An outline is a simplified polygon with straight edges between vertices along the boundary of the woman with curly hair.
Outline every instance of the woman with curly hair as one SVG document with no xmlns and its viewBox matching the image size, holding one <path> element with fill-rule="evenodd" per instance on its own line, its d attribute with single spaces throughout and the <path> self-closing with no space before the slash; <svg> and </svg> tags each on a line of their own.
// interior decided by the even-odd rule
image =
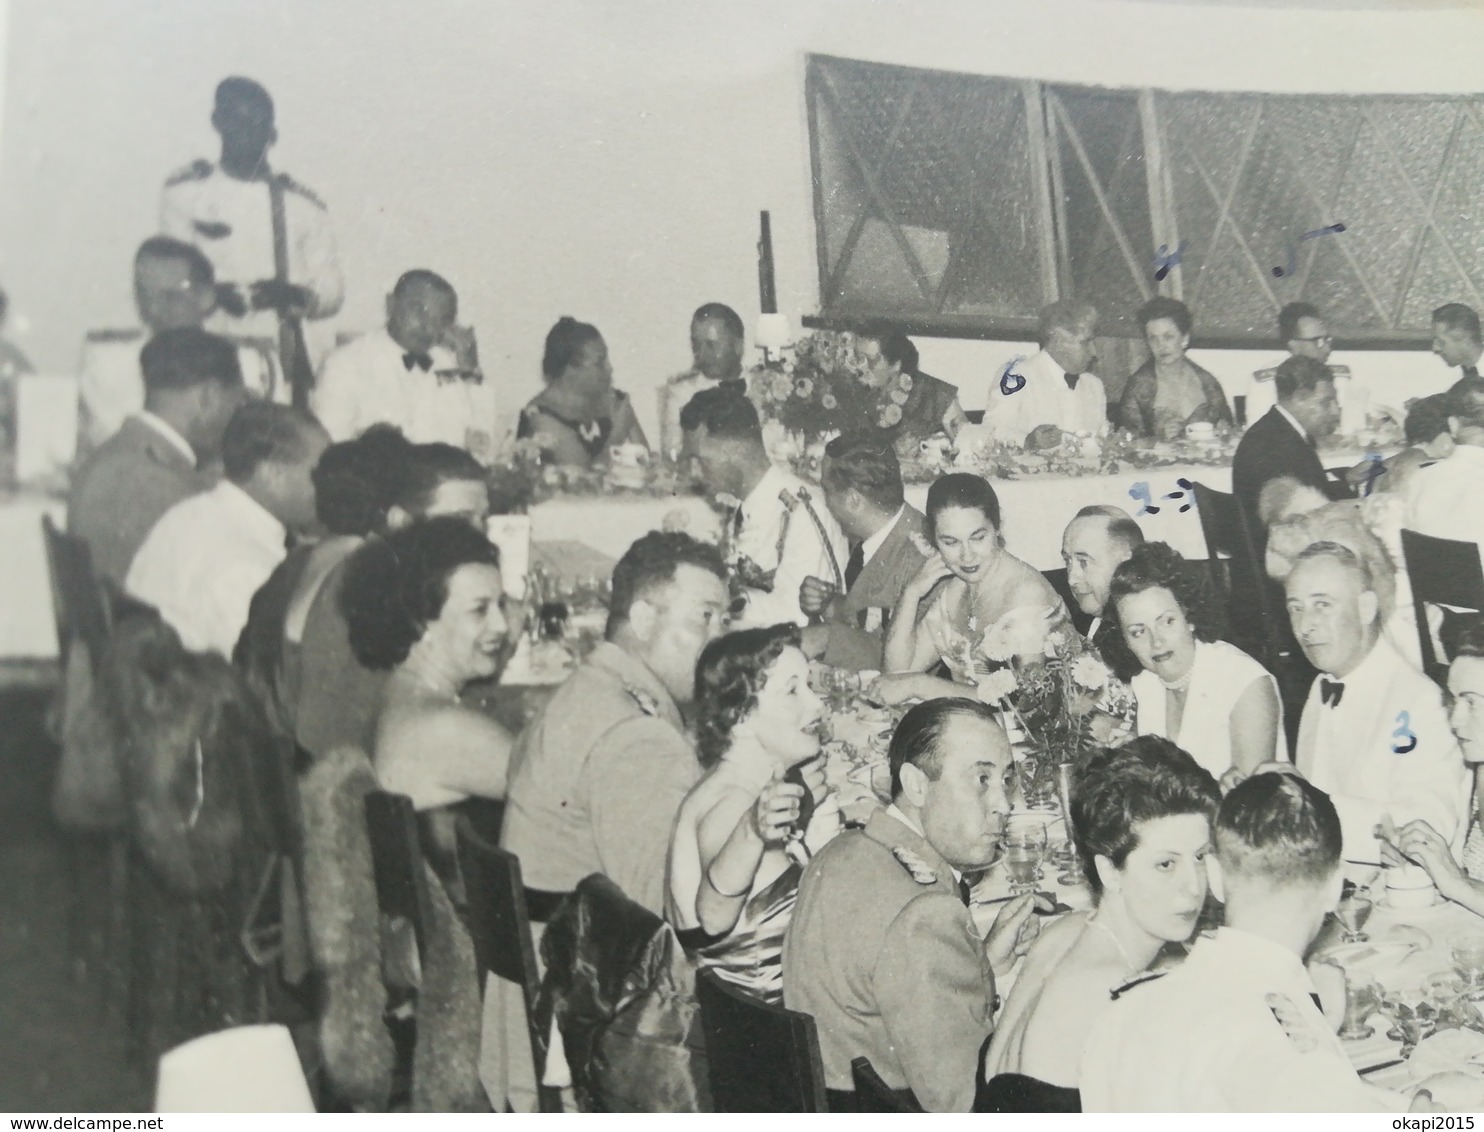
<svg viewBox="0 0 1484 1132">
<path fill-rule="evenodd" d="M 469 682 L 494 675 L 508 631 L 498 549 L 465 521 L 449 516 L 419 522 L 362 545 L 348 562 L 340 598 L 352 651 L 365 668 L 390 672 L 382 691 L 371 754 L 379 782 L 386 790 L 409 795 L 418 811 L 446 807 L 471 796 L 504 798 L 511 738 L 495 721 L 459 703 L 460 692 Z"/>
<path fill-rule="evenodd" d="M 1152 357 L 1128 378 L 1116 411 L 1117 424 L 1141 436 L 1169 440 L 1180 438 L 1189 424 L 1202 423 L 1232 427 L 1235 421 L 1221 386 L 1213 375 L 1188 359 L 1187 354 L 1194 319 L 1188 307 L 1178 300 L 1159 295 L 1145 303 L 1136 314 Z"/>
<path fill-rule="evenodd" d="M 1184 944 L 1195 931 L 1207 894 L 1206 859 L 1220 794 L 1215 778 L 1168 739 L 1144 735 L 1119 748 L 1099 751 L 1084 762 L 1073 780 L 1071 798 L 1072 832 L 1085 875 L 1094 893 L 1096 911 L 1071 913 L 1043 931 L 1027 956 L 995 1028 L 983 1071 L 986 1083 L 974 1111 L 1080 1111 L 1078 1083 L 1083 1037 L 1119 992 L 1153 967 L 1167 944 Z"/>
<path fill-rule="evenodd" d="M 1141 545 L 1113 574 L 1109 598 L 1124 639 L 1143 669 L 1129 682 L 1137 702 L 1137 734 L 1168 737 L 1192 755 L 1201 766 L 1228 785 L 1267 762 L 1288 757 L 1276 679 L 1248 654 L 1217 637 L 1215 618 L 1183 558 L 1164 542 Z"/>
<path fill-rule="evenodd" d="M 700 964 L 772 1004 L 782 1002 L 781 950 L 801 875 L 801 863 L 839 830 L 839 808 L 825 792 L 817 730 L 824 706 L 808 685 L 809 670 L 796 626 L 786 624 L 731 633 L 709 644 L 698 659 L 696 685 L 697 756 L 707 773 L 688 794 L 679 809 L 670 847 L 667 916 L 683 945 Z M 799 782 L 784 777 L 800 767 Z"/>
</svg>

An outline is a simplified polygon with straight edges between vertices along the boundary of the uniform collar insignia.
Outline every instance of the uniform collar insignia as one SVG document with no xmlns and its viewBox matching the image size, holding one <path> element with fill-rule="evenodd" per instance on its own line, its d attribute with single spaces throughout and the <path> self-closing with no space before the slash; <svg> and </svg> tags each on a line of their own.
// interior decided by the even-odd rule
<svg viewBox="0 0 1484 1132">
<path fill-rule="evenodd" d="M 927 861 L 906 847 L 899 845 L 890 847 L 892 855 L 906 870 L 919 885 L 928 885 L 936 883 L 938 879 L 936 871 Z"/>
<path fill-rule="evenodd" d="M 1291 1043 L 1302 1053 L 1312 1052 L 1318 1048 L 1318 1038 L 1293 1001 L 1281 993 L 1271 992 L 1265 995 L 1265 1003 Z"/>
<path fill-rule="evenodd" d="M 1163 978 L 1169 972 L 1163 971 L 1142 973 L 1120 984 L 1110 991 L 1110 1000 L 1116 1001 L 1125 993 L 1141 985 Z"/>
</svg>

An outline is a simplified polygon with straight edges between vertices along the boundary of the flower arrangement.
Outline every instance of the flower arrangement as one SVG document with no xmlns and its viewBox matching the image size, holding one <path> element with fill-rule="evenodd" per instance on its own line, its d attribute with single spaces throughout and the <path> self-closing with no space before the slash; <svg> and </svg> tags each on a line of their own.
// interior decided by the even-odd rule
<svg viewBox="0 0 1484 1132">
<path fill-rule="evenodd" d="M 1020 734 L 1015 738 L 1029 764 L 1023 777 L 1030 802 L 1050 798 L 1055 792 L 1055 767 L 1060 763 L 1077 762 L 1094 749 L 1122 744 L 1131 734 L 1135 702 L 1129 686 L 1116 679 L 1095 649 L 1072 628 L 1059 607 L 1011 609 L 981 637 L 980 651 L 985 660 L 1002 665 L 977 679 L 977 698 L 1001 709 Z"/>
<path fill-rule="evenodd" d="M 754 378 L 753 396 L 765 421 L 775 421 L 787 433 L 802 435 L 806 442 L 827 433 L 893 428 L 899 424 L 913 387 L 913 377 L 904 373 L 883 389 L 867 384 L 870 364 L 855 335 L 848 332 L 817 331 L 793 344 L 791 359 L 787 352 L 761 369 Z"/>
</svg>

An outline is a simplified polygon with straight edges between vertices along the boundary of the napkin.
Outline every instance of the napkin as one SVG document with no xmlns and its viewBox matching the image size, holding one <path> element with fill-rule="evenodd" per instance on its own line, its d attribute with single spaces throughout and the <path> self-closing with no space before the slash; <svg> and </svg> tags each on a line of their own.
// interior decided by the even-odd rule
<svg viewBox="0 0 1484 1132">
<path fill-rule="evenodd" d="M 1409 1071 L 1414 1080 L 1420 1081 L 1436 1074 L 1463 1070 L 1480 1075 L 1480 1085 L 1484 1087 L 1484 1035 L 1469 1029 L 1452 1028 L 1435 1033 L 1419 1042 L 1409 1061 Z"/>
</svg>

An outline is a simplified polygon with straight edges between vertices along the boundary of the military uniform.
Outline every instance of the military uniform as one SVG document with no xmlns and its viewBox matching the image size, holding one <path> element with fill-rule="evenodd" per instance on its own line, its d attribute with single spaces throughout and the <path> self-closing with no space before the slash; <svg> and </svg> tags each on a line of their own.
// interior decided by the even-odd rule
<svg viewBox="0 0 1484 1132">
<path fill-rule="evenodd" d="M 1273 941 L 1238 929 L 1223 928 L 1199 938 L 1189 958 L 1171 974 L 1126 989 L 1091 1030 L 1082 1056 L 1080 1088 L 1084 1112 L 1404 1112 L 1409 1098 L 1362 1082 L 1318 1005 L 1315 988 L 1298 954 Z"/>
<path fill-rule="evenodd" d="M 925 838 L 888 810 L 875 812 L 864 828 L 842 832 L 813 858 L 803 876 L 783 953 L 785 1006 L 811 1014 L 816 1019 L 827 1088 L 852 1090 L 851 1059 L 865 1055 L 890 1088 L 910 1088 L 927 1111 L 969 1111 L 974 1100 L 981 1050 L 993 1029 L 995 978 L 950 866 Z"/>
<path fill-rule="evenodd" d="M 683 442 L 683 431 L 680 424 L 680 415 L 683 408 L 697 393 L 714 388 L 723 383 L 692 369 L 672 376 L 662 385 L 659 392 L 660 442 L 659 450 L 662 455 L 672 458 L 680 452 Z M 755 367 L 750 371 L 745 371 L 734 381 L 738 390 L 747 394 L 751 376 L 756 374 L 761 367 Z"/>
<path fill-rule="evenodd" d="M 218 284 L 234 284 L 248 297 L 251 283 L 276 278 L 269 180 L 242 181 L 227 175 L 216 164 L 200 159 L 171 176 L 163 188 L 161 207 L 161 232 L 199 247 L 212 262 Z M 326 206 L 314 193 L 285 174 L 272 174 L 284 189 L 289 282 L 307 288 L 313 298 L 306 315 L 314 320 L 332 316 L 341 308 L 344 292 L 344 281 Z M 279 326 L 273 310 L 251 311 L 238 318 L 218 309 L 206 329 L 234 337 L 264 338 L 277 343 Z"/>
<path fill-rule="evenodd" d="M 775 466 L 769 468 L 749 495 L 734 511 L 727 526 L 729 536 L 726 556 L 747 599 L 745 610 L 733 621 L 737 627 L 761 627 L 786 622 L 803 625 L 808 621 L 798 602 L 803 579 L 810 576 L 830 581 L 843 590 L 843 568 L 847 561 L 844 536 L 823 504 L 821 490 L 810 487 L 791 473 Z"/>
<path fill-rule="evenodd" d="M 150 335 L 144 327 L 91 330 L 84 341 L 79 371 L 79 451 L 85 453 L 98 447 L 119 429 L 128 416 L 143 409 L 145 393 L 139 356 Z M 290 391 L 281 377 L 276 339 L 237 340 L 239 362 L 247 389 L 258 397 L 288 404 Z"/>
</svg>

